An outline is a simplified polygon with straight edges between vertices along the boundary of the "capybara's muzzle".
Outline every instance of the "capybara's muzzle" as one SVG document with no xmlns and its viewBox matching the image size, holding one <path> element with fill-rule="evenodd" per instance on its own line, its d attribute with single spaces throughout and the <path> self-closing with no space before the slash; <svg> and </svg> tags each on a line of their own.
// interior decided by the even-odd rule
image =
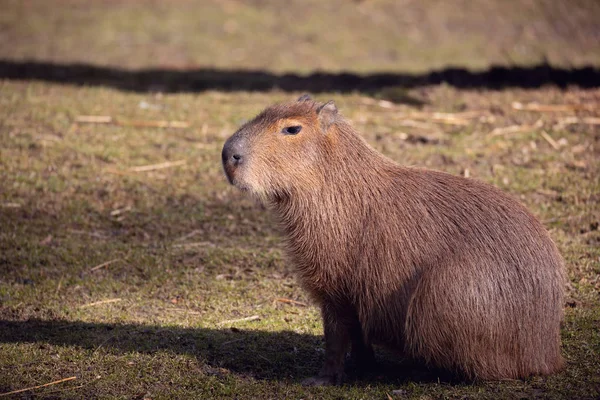
<svg viewBox="0 0 600 400">
<path fill-rule="evenodd" d="M 240 165 L 245 161 L 246 145 L 245 140 L 237 134 L 235 134 L 229 138 L 224 145 L 222 152 L 222 161 L 225 173 L 230 183 L 234 183 L 235 172 Z"/>
</svg>

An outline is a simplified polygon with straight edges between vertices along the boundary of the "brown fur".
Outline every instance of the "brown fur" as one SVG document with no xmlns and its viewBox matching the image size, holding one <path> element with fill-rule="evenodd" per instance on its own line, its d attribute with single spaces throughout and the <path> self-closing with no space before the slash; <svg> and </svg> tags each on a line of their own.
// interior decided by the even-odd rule
<svg viewBox="0 0 600 400">
<path fill-rule="evenodd" d="M 342 379 L 344 356 L 351 343 L 353 356 L 363 363 L 372 361 L 372 343 L 384 344 L 430 364 L 450 370 L 472 379 L 521 378 L 537 374 L 550 374 L 562 368 L 559 327 L 562 316 L 564 270 L 562 259 L 545 229 L 521 204 L 491 185 L 437 171 L 399 166 L 370 147 L 338 113 L 333 103 L 322 105 L 304 97 L 295 102 L 271 107 L 243 126 L 226 143 L 223 150 L 224 169 L 232 183 L 259 196 L 279 218 L 287 241 L 288 253 L 297 268 L 301 283 L 321 307 L 325 329 L 326 359 L 320 374 L 306 382 L 310 384 L 339 383 Z M 303 126 L 298 135 L 285 135 L 280 132 L 285 126 Z M 234 152 L 240 159 L 232 160 Z"/>
</svg>

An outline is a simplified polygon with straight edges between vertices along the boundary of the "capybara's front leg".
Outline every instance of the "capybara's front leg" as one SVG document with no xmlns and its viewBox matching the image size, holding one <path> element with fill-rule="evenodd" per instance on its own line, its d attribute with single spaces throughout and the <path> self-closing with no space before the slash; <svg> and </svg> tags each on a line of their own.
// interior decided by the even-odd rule
<svg viewBox="0 0 600 400">
<path fill-rule="evenodd" d="M 365 340 L 364 334 L 360 323 L 357 318 L 349 332 L 351 343 L 351 357 L 359 373 L 367 373 L 375 366 L 375 360 L 373 348 L 371 344 Z"/>
<path fill-rule="evenodd" d="M 308 386 L 339 385 L 343 382 L 345 356 L 350 343 L 349 327 L 345 320 L 346 316 L 336 311 L 334 307 L 329 307 L 323 304 L 322 308 L 325 342 L 325 361 L 318 375 L 307 379 L 303 381 L 303 385 Z"/>
</svg>

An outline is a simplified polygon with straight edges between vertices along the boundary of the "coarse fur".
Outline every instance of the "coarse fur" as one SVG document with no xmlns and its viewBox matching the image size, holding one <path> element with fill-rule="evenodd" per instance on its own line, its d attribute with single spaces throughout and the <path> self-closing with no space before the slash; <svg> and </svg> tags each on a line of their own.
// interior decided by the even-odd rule
<svg viewBox="0 0 600 400">
<path fill-rule="evenodd" d="M 400 166 L 371 148 L 340 115 L 332 102 L 321 104 L 305 96 L 294 102 L 272 106 L 244 125 L 228 140 L 223 149 L 223 165 L 231 183 L 260 197 L 278 217 L 287 243 L 287 252 L 297 269 L 300 281 L 321 308 L 325 333 L 326 361 L 319 375 L 305 382 L 309 384 L 341 383 L 345 354 L 350 346 L 357 363 L 367 365 L 373 360 L 372 343 L 386 345 L 431 365 L 444 368 L 468 379 L 493 380 L 554 373 L 564 366 L 560 351 L 560 324 L 562 317 L 564 270 L 562 259 L 544 227 L 520 203 L 489 184 L 432 170 Z M 301 126 L 301 132 L 292 135 L 282 133 L 289 126 Z"/>
</svg>

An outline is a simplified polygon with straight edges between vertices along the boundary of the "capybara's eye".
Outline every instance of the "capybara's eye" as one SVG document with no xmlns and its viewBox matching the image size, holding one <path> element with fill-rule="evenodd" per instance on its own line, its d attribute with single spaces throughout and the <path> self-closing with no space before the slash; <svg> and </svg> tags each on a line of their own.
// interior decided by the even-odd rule
<svg viewBox="0 0 600 400">
<path fill-rule="evenodd" d="M 301 131 L 302 127 L 303 126 L 289 126 L 291 127 L 287 127 L 283 128 L 282 132 L 283 134 L 292 135 L 298 134 Z"/>
</svg>

